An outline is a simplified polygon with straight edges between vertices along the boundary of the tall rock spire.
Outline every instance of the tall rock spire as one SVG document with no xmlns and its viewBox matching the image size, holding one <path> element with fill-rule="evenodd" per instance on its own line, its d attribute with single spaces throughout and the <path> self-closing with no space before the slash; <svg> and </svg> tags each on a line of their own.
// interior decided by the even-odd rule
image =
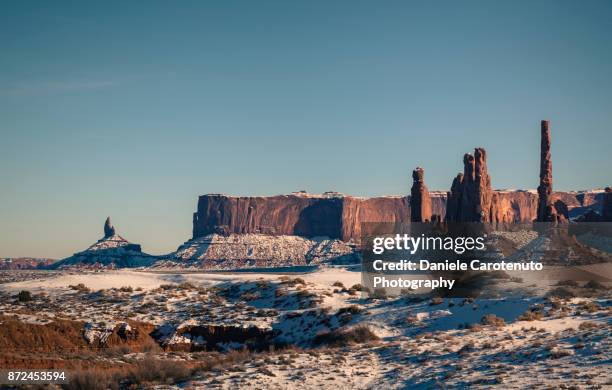
<svg viewBox="0 0 612 390">
<path fill-rule="evenodd" d="M 104 227 L 104 237 L 107 238 L 112 237 L 114 234 L 115 236 L 115 229 L 113 225 L 112 224 L 110 216 L 106 219 Z"/>
<path fill-rule="evenodd" d="M 492 193 L 491 182 L 487 167 L 486 156 L 486 151 L 482 148 L 476 148 L 474 154 L 475 166 L 475 170 L 474 174 L 475 178 L 474 188 L 475 192 L 475 198 L 476 202 L 474 212 L 475 212 L 474 219 L 480 222 L 491 222 L 491 209 Z"/>
<path fill-rule="evenodd" d="M 410 200 L 411 212 L 411 222 L 427 222 L 431 220 L 432 216 L 432 205 L 430 195 L 427 187 L 424 181 L 424 168 L 418 167 L 412 172 L 413 184 L 411 188 L 411 196 Z"/>
<path fill-rule="evenodd" d="M 551 151 L 550 152 L 551 144 L 549 121 L 545 120 L 541 120 L 541 140 L 540 163 L 540 182 L 538 188 L 538 196 L 537 219 L 538 222 L 551 222 L 556 221 L 556 214 L 552 199 L 553 187 Z"/>
</svg>

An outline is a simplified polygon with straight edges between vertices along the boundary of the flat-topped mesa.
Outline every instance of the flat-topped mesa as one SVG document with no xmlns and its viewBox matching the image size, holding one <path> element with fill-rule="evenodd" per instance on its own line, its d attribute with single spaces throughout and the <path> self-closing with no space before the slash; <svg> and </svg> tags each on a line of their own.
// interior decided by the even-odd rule
<svg viewBox="0 0 612 390">
<path fill-rule="evenodd" d="M 429 191 L 424 182 L 424 168 L 418 167 L 412 172 L 413 184 L 411 188 L 411 196 L 410 200 L 411 214 L 411 222 L 429 222 L 432 218 L 432 205 Z"/>
<path fill-rule="evenodd" d="M 491 206 L 492 204 L 492 195 L 491 182 L 486 163 L 486 151 L 482 148 L 476 148 L 473 155 L 468 153 L 465 154 L 463 159 L 464 167 L 464 172 L 457 175 L 453 182 L 447 198 L 447 210 L 445 220 L 453 222 L 491 222 L 492 218 Z"/>
<path fill-rule="evenodd" d="M 564 215 L 563 210 L 558 211 L 553 198 L 553 183 L 552 170 L 551 147 L 551 141 L 549 121 L 542 119 L 541 124 L 540 178 L 540 182 L 537 190 L 538 194 L 537 217 L 536 222 L 562 222 L 567 221 L 567 215 Z"/>
<path fill-rule="evenodd" d="M 104 227 L 104 238 L 108 238 L 114 236 L 116 232 L 114 227 L 112 224 L 110 216 L 106 219 Z"/>
</svg>

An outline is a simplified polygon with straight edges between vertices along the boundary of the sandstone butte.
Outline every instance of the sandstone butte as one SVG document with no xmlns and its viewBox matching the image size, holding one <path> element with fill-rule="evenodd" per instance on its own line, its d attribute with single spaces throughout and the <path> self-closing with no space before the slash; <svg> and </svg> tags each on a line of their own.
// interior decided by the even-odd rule
<svg viewBox="0 0 612 390">
<path fill-rule="evenodd" d="M 565 222 L 570 218 L 590 213 L 589 220 L 602 221 L 612 221 L 612 189 L 608 188 L 604 191 L 553 192 L 550 126 L 549 121 L 541 121 L 540 178 L 537 191 L 523 190 L 493 190 L 487 166 L 487 154 L 484 148 L 475 148 L 473 154 L 465 154 L 463 160 L 463 171 L 455 177 L 448 192 L 429 191 L 424 181 L 424 168 L 417 167 L 412 174 L 413 181 L 410 196 L 387 196 L 366 198 L 349 196 L 332 192 L 316 195 L 299 192 L 287 195 L 252 197 L 239 197 L 216 194 L 203 195 L 199 197 L 197 210 L 193 215 L 193 239 L 213 233 L 229 234 L 255 233 L 273 235 L 297 235 L 311 238 L 325 236 L 346 241 L 359 241 L 363 223 L 398 223 L 423 222 L 441 219 L 452 222 L 518 223 L 547 222 Z"/>
</svg>

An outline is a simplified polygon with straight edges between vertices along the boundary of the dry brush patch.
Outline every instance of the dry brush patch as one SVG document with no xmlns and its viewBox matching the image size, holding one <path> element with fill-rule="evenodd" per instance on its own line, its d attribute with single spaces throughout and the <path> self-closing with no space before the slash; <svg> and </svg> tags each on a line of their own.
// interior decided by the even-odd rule
<svg viewBox="0 0 612 390">
<path fill-rule="evenodd" d="M 366 326 L 358 326 L 350 329 L 339 329 L 317 335 L 313 341 L 313 345 L 327 345 L 333 347 L 343 347 L 355 344 L 360 344 L 378 341 L 381 339 Z"/>
<path fill-rule="evenodd" d="M 130 330 L 122 333 L 118 325 L 112 333 L 106 340 L 104 344 L 89 344 L 84 337 L 85 322 L 61 319 L 56 319 L 48 324 L 35 324 L 24 322 L 9 316 L 0 316 L 0 352 L 0 366 L 4 368 L 39 368 L 81 366 L 80 360 L 94 357 L 102 352 L 107 355 L 116 355 L 134 352 L 152 351 L 159 350 L 157 344 L 150 334 L 153 329 L 153 325 L 129 321 Z"/>
</svg>

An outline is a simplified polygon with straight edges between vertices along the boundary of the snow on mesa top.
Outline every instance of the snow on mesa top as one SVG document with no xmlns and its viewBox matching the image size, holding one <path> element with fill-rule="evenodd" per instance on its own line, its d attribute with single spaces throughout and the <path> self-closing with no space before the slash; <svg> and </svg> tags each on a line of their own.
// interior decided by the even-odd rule
<svg viewBox="0 0 612 390">
<path fill-rule="evenodd" d="M 182 266 L 207 269 L 226 270 L 245 268 L 269 268 L 291 266 L 319 265 L 325 263 L 341 264 L 359 262 L 359 255 L 355 248 L 341 240 L 319 237 L 310 239 L 298 236 L 281 235 L 276 236 L 252 234 L 231 234 L 226 236 L 217 234 L 213 234 L 190 240 L 179 247 L 177 251 L 164 261 L 157 262 L 155 266 L 160 268 Z"/>
</svg>

